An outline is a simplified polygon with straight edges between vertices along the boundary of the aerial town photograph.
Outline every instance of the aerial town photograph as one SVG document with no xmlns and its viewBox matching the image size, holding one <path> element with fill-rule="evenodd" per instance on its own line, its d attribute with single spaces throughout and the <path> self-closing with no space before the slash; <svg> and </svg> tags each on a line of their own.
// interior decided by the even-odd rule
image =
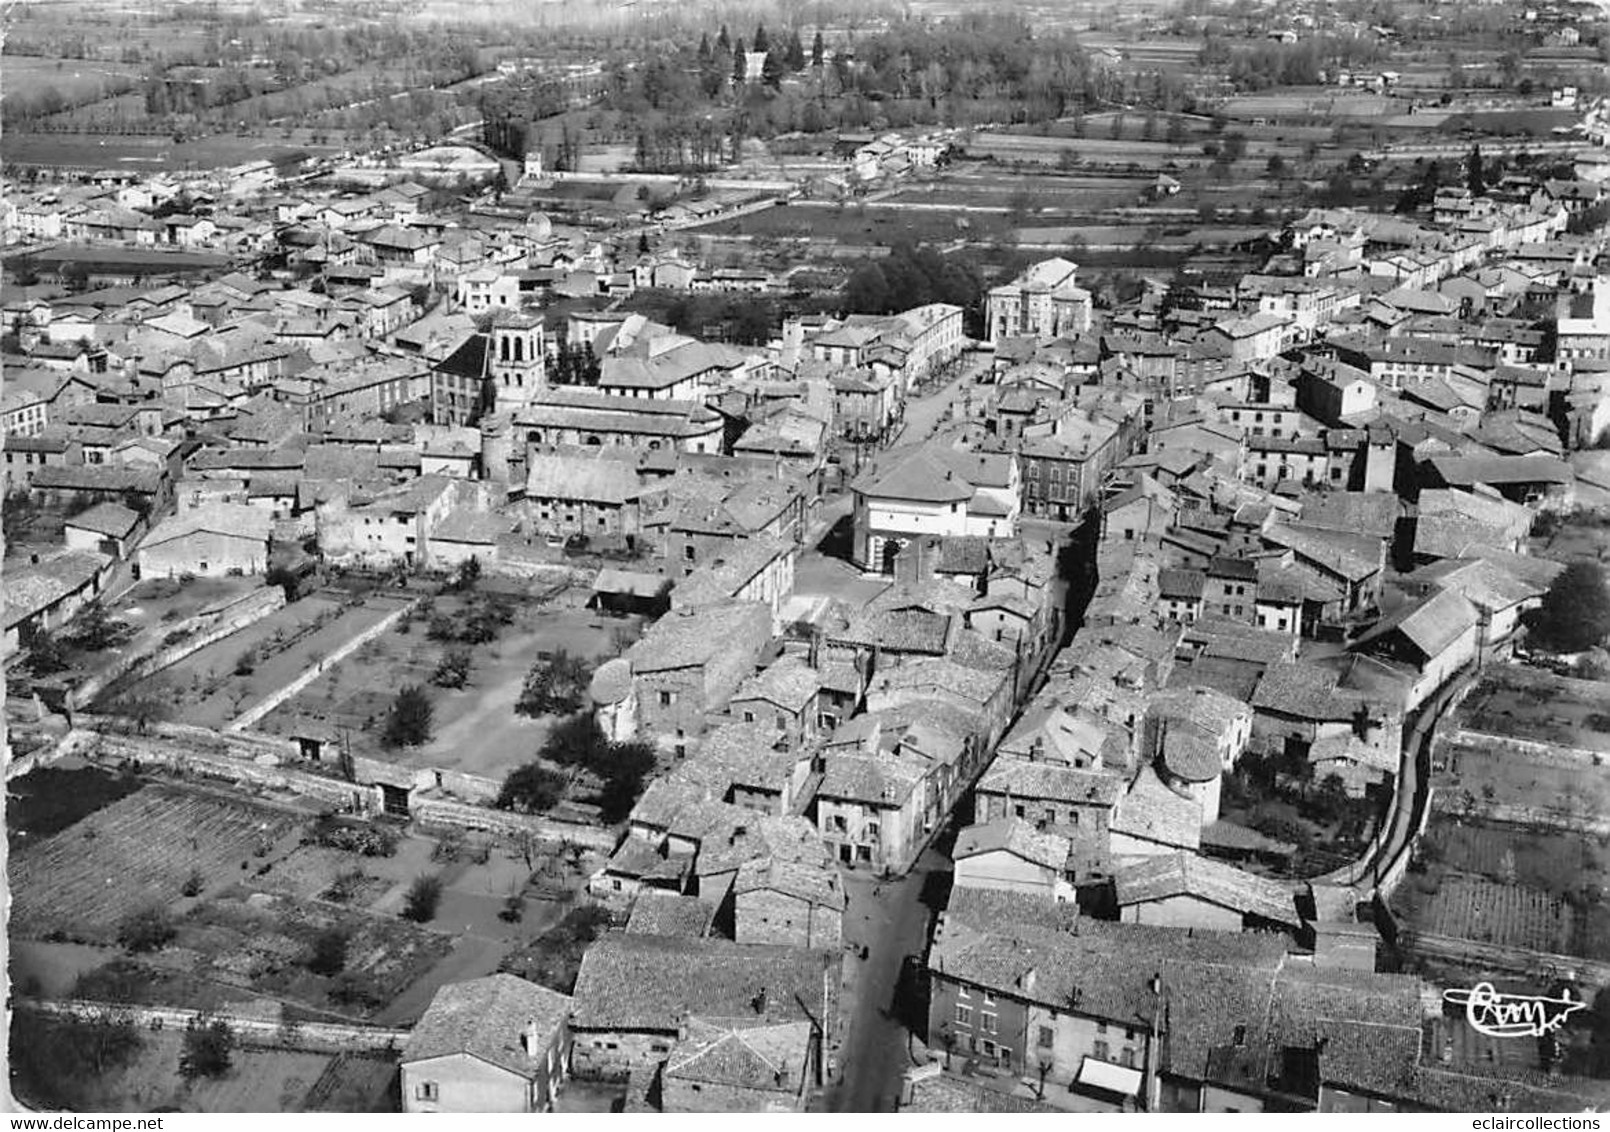
<svg viewBox="0 0 1610 1132">
<path fill-rule="evenodd" d="M 1610 0 L 19 0 L 4 7 L 1 99 L 6 1068 L 12 1108 L 47 1113 L 1576 1113 L 1610 1110 Z"/>
</svg>

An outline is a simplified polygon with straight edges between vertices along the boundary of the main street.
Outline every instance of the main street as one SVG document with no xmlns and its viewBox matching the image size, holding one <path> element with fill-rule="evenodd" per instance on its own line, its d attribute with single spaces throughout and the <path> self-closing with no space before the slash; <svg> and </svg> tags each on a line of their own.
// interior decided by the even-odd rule
<svg viewBox="0 0 1610 1132">
<path fill-rule="evenodd" d="M 931 847 L 904 878 L 880 881 L 869 872 L 845 872 L 848 903 L 844 919 L 845 961 L 853 969 L 848 979 L 847 1033 L 837 1056 L 842 1075 L 817 1101 L 817 1112 L 891 1112 L 896 1110 L 902 1075 L 912 1064 L 912 1037 L 903 1019 L 896 997 L 906 956 L 923 956 L 934 911 L 922 901 L 931 876 L 948 874 L 951 862 Z M 863 945 L 868 957 L 860 958 Z"/>
</svg>

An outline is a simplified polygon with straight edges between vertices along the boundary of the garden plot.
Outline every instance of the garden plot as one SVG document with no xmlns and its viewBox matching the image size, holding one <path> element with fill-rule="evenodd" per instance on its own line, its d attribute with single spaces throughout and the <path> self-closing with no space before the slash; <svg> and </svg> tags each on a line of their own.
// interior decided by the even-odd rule
<svg viewBox="0 0 1610 1132">
<path fill-rule="evenodd" d="M 1563 900 L 1530 886 L 1501 884 L 1475 877 L 1458 876 L 1446 878 L 1430 898 L 1424 913 L 1416 918 L 1416 925 L 1437 934 L 1486 943 L 1554 953 L 1566 952 L 1572 939 L 1573 911 Z"/>
<path fill-rule="evenodd" d="M 452 939 L 407 922 L 238 888 L 195 907 L 179 924 L 175 944 L 160 956 L 163 962 L 182 966 L 195 977 L 354 1018 L 368 1017 L 397 997 L 452 950 Z M 317 937 L 334 928 L 347 936 L 344 961 L 336 974 L 317 974 L 308 965 Z"/>
<path fill-rule="evenodd" d="M 376 596 L 344 609 L 328 599 L 313 596 L 193 655 L 176 668 L 170 682 L 188 672 L 190 676 L 184 720 L 206 726 L 221 727 L 268 696 L 296 680 L 357 635 L 369 629 L 404 605 L 403 599 Z M 288 612 L 294 618 L 289 625 L 278 621 Z"/>
<path fill-rule="evenodd" d="M 23 850 L 11 860 L 12 932 L 27 939 L 55 936 L 105 943 L 115 938 L 118 921 L 132 911 L 179 900 L 191 872 L 199 872 L 207 887 L 240 873 L 241 865 L 270 848 L 305 819 L 292 812 L 163 785 L 152 785 Z"/>
</svg>

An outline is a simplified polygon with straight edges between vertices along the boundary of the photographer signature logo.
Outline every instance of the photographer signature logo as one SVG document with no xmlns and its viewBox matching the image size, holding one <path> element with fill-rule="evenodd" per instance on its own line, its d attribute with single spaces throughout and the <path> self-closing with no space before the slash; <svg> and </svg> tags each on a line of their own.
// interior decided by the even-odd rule
<svg viewBox="0 0 1610 1132">
<path fill-rule="evenodd" d="M 1571 1014 L 1584 1008 L 1587 1003 L 1571 996 L 1569 990 L 1564 991 L 1564 998 L 1501 994 L 1489 983 L 1483 982 L 1470 989 L 1451 989 L 1443 991 L 1444 1000 L 1453 1005 L 1465 1007 L 1467 1021 L 1478 1033 L 1495 1038 L 1542 1036 L 1559 1029 Z"/>
</svg>

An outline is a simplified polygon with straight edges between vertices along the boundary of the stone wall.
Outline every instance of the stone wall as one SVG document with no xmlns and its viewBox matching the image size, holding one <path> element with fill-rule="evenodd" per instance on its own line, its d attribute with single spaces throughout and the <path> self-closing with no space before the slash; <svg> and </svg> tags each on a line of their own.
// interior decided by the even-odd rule
<svg viewBox="0 0 1610 1132">
<path fill-rule="evenodd" d="M 57 1000 L 21 999 L 19 1007 L 58 1016 L 126 1018 L 150 1030 L 185 1029 L 196 1018 L 225 1021 L 243 1045 L 271 1048 L 335 1053 L 359 1051 L 399 1051 L 409 1036 L 409 1031 L 374 1026 L 285 1020 L 171 1007 L 103 1003 L 77 999 Z"/>
<path fill-rule="evenodd" d="M 286 604 L 283 591 L 277 586 L 253 591 L 226 606 L 176 623 L 166 630 L 164 637 L 183 631 L 190 633 L 185 638 L 165 647 L 159 643 L 154 650 L 137 652 L 121 659 L 109 669 L 93 676 L 72 690 L 67 697 L 68 706 L 76 710 L 89 704 L 111 684 L 122 679 L 140 679 L 164 670 L 203 648 L 233 634 L 278 610 Z"/>
<path fill-rule="evenodd" d="M 125 735 L 116 731 L 75 731 L 62 751 L 94 761 L 119 765 L 133 761 L 143 766 L 161 766 L 183 774 L 224 781 L 239 786 L 289 792 L 315 799 L 342 812 L 375 813 L 383 808 L 380 788 L 313 774 L 284 765 L 279 756 L 261 739 L 245 740 L 232 736 L 220 744 L 218 734 L 199 728 L 185 729 L 199 733 L 205 739 L 182 741 L 171 734 L 180 729 L 171 725 L 163 729 L 170 734 Z"/>
<path fill-rule="evenodd" d="M 251 726 L 308 686 L 329 670 L 355 652 L 365 644 L 388 631 L 403 617 L 411 615 L 421 602 L 416 599 L 387 615 L 375 624 L 354 635 L 328 656 L 321 659 L 290 683 L 278 689 L 228 724 L 228 731 L 239 732 Z"/>
<path fill-rule="evenodd" d="M 569 842 L 606 854 L 613 851 L 617 839 L 611 830 L 556 821 L 550 819 L 456 802 L 443 798 L 425 798 L 410 799 L 410 813 L 421 825 L 460 828 L 508 837 L 527 832 L 542 841 L 558 844 Z"/>
</svg>

